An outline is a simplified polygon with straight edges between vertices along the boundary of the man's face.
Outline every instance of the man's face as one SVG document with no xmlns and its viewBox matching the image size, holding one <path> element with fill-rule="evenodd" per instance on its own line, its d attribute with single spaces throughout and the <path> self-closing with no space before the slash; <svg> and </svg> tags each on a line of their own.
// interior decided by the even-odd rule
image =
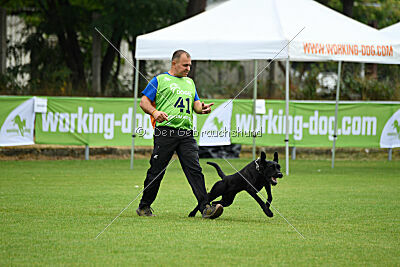
<svg viewBox="0 0 400 267">
<path fill-rule="evenodd" d="M 173 61 L 172 63 L 176 77 L 187 77 L 191 67 L 191 59 L 192 58 L 188 57 L 184 52 L 180 57 L 179 59 Z"/>
</svg>

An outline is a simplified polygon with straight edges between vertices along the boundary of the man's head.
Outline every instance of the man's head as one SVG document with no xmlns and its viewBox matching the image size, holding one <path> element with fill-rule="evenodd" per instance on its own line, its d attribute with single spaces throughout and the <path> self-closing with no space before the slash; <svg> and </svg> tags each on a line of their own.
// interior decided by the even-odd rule
<svg viewBox="0 0 400 267">
<path fill-rule="evenodd" d="M 188 74 L 190 70 L 191 66 L 191 58 L 189 53 L 183 50 L 178 50 L 173 53 L 170 74 L 171 74 L 177 77 L 186 77 Z"/>
</svg>

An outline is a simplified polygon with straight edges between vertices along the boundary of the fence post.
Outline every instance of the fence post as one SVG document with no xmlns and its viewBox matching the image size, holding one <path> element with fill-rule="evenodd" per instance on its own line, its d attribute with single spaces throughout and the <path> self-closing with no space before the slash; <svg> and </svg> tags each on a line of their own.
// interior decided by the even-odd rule
<svg viewBox="0 0 400 267">
<path fill-rule="evenodd" d="M 388 151 L 388 161 L 391 161 L 392 159 L 392 148 L 389 148 Z"/>
<path fill-rule="evenodd" d="M 295 160 L 296 158 L 296 147 L 294 147 L 296 146 L 292 147 L 292 160 Z"/>
<path fill-rule="evenodd" d="M 89 146 L 87 145 L 85 145 L 85 160 L 89 160 Z"/>
</svg>

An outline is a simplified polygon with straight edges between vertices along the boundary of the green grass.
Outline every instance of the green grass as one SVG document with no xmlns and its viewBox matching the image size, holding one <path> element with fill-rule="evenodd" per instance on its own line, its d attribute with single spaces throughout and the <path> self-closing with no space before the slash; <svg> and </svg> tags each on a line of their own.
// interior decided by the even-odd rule
<svg viewBox="0 0 400 267">
<path fill-rule="evenodd" d="M 400 265 L 400 163 L 396 161 L 337 161 L 335 170 L 330 169 L 330 161 L 315 161 L 297 160 L 291 162 L 291 175 L 283 178 L 273 190 L 273 204 L 307 239 L 303 239 L 276 211 L 272 219 L 265 216 L 255 201 L 245 193 L 240 193 L 231 207 L 225 209 L 224 214 L 218 220 L 202 220 L 199 214 L 194 218 L 185 217 L 197 203 L 177 160 L 171 164 L 164 179 L 158 196 L 153 206 L 157 217 L 151 218 L 138 217 L 135 213 L 140 197 L 96 240 L 97 234 L 134 199 L 143 187 L 143 182 L 149 160 L 135 160 L 135 171 L 129 170 L 129 160 L 74 161 L 0 161 L 0 168 L 0 252 L 0 265 L 217 265 L 303 265 L 374 265 L 389 266 Z M 208 190 L 218 179 L 215 170 L 201 160 Z M 238 169 L 248 163 L 248 159 L 229 160 Z M 233 173 L 232 168 L 222 160 L 216 160 L 226 173 Z"/>
</svg>

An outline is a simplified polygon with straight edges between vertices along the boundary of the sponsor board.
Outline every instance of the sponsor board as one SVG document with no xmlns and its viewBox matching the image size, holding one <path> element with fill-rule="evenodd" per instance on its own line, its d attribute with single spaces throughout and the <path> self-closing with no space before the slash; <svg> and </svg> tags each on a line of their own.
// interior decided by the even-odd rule
<svg viewBox="0 0 400 267">
<path fill-rule="evenodd" d="M 0 98 L 2 105 L 0 117 L 1 124 L 0 133 L 0 146 L 8 146 L 29 145 L 34 144 L 34 110 L 34 103 L 35 99 L 31 98 L 26 100 L 15 98 L 3 99 L 5 98 Z M 15 108 L 14 105 L 17 103 L 18 104 Z"/>
<path fill-rule="evenodd" d="M 382 131 L 380 138 L 380 147 L 387 148 L 400 147 L 400 109 L 393 114 L 393 115 L 386 123 Z"/>
<path fill-rule="evenodd" d="M 36 114 L 36 143 L 48 144 L 86 145 L 96 146 L 128 146 L 132 143 L 133 115 L 133 101 L 129 99 L 83 98 L 61 98 L 49 97 L 47 104 L 47 113 Z M 152 145 L 153 130 L 149 115 L 145 114 L 138 107 L 138 114 L 136 114 L 136 124 L 137 132 L 136 145 Z"/>
<path fill-rule="evenodd" d="M 230 135 L 229 134 L 231 130 L 231 122 L 233 102 L 232 100 L 228 100 L 217 107 L 210 114 L 202 125 L 201 130 L 198 137 L 200 146 L 208 146 L 231 145 Z"/>
<path fill-rule="evenodd" d="M 133 100 L 123 98 L 69 98 L 47 97 L 47 112 L 36 114 L 35 135 L 36 143 L 49 144 L 80 145 L 101 146 L 130 146 L 132 141 L 133 127 Z M 286 128 L 285 115 L 285 102 L 278 100 L 265 100 L 265 109 L 253 118 L 253 100 L 206 100 L 207 103 L 214 102 L 213 111 L 208 115 L 200 115 L 196 114 L 193 118 L 195 136 L 200 146 L 225 145 L 232 143 L 251 145 L 255 136 L 257 146 L 284 146 Z M 342 101 L 339 106 L 337 129 L 337 147 L 400 147 L 400 102 L 358 102 Z M 335 131 L 334 114 L 335 106 L 334 102 L 291 101 L 289 107 L 288 129 L 290 146 L 303 147 L 331 147 Z M 10 105 L 9 110 L 2 120 L 2 136 L 6 134 L 21 138 L 29 136 L 31 144 L 33 141 L 33 127 L 29 126 L 30 120 L 16 110 L 29 110 L 34 108 L 27 108 L 27 104 L 22 105 L 25 99 L 18 104 Z M 136 117 L 135 145 L 144 146 L 153 146 L 153 130 L 149 116 L 138 107 Z M 5 142 L 9 145 L 16 143 L 11 141 L 2 141 L 3 146 Z"/>
<path fill-rule="evenodd" d="M 339 106 L 338 124 L 337 133 L 337 147 L 381 147 L 379 140 L 384 126 L 393 113 L 393 109 L 399 107 L 400 103 L 392 102 L 388 103 L 376 102 L 342 102 Z M 334 115 L 335 106 L 334 102 L 290 101 L 288 121 L 289 142 L 291 146 L 314 147 L 330 147 L 333 141 L 335 120 Z M 283 146 L 286 132 L 285 109 L 284 101 L 280 101 L 266 100 L 266 114 L 262 115 L 256 115 L 254 120 L 255 128 L 253 125 L 253 117 L 251 105 L 237 105 L 240 103 L 235 102 L 232 120 L 232 134 L 236 129 L 236 134 L 231 136 L 231 143 L 252 144 L 252 140 L 248 135 L 256 135 L 256 144 L 260 146 L 268 145 L 271 146 Z M 242 133 L 251 133 L 246 136 Z"/>
</svg>

